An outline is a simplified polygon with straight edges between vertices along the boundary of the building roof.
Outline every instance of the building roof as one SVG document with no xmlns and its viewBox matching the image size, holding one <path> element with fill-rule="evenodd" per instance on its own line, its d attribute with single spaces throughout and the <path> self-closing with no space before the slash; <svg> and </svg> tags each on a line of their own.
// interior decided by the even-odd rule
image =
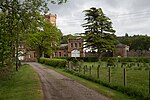
<svg viewBox="0 0 150 100">
<path fill-rule="evenodd" d="M 120 43 L 115 46 L 117 47 L 126 47 L 128 46 L 121 43 Z"/>
<path fill-rule="evenodd" d="M 57 48 L 62 49 L 67 49 L 68 48 L 68 44 L 62 44 Z"/>
</svg>

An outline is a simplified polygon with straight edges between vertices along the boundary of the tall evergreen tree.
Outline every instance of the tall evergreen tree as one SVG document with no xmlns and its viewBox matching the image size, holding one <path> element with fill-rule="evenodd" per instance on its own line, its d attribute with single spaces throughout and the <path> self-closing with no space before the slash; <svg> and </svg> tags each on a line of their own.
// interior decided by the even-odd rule
<svg viewBox="0 0 150 100">
<path fill-rule="evenodd" d="M 103 52 L 110 51 L 114 50 L 115 37 L 114 32 L 115 34 L 115 30 L 113 30 L 112 23 L 108 17 L 104 14 L 101 8 L 98 8 L 98 9 L 94 7 L 93 7 L 88 10 L 83 11 L 85 12 L 85 18 L 84 20 L 88 21 L 82 25 L 85 29 L 85 33 L 83 33 L 86 45 L 85 47 L 88 47 L 94 50 L 97 50 L 98 54 L 99 54 L 98 57 L 101 57 L 101 55 Z"/>
</svg>

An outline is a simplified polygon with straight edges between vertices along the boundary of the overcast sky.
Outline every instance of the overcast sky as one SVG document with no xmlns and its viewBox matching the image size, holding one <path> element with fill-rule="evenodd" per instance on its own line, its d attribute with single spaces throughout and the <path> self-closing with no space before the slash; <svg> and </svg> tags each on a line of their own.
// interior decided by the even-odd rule
<svg viewBox="0 0 150 100">
<path fill-rule="evenodd" d="M 56 14 L 57 16 L 57 27 L 60 28 L 64 35 L 78 33 L 84 32 L 84 28 L 80 25 L 82 24 L 86 21 L 82 20 L 84 19 L 84 15 L 83 10 L 85 10 L 91 8 L 91 7 L 102 8 L 104 13 L 108 17 L 110 18 L 113 23 L 113 27 L 116 31 L 115 35 L 116 34 L 118 36 L 124 36 L 126 32 L 127 33 L 130 35 L 136 35 L 140 34 L 144 35 L 146 34 L 150 36 L 150 0 L 68 0 L 67 3 L 66 3 L 62 5 L 53 5 L 51 4 L 49 5 L 50 11 L 52 14 Z"/>
</svg>

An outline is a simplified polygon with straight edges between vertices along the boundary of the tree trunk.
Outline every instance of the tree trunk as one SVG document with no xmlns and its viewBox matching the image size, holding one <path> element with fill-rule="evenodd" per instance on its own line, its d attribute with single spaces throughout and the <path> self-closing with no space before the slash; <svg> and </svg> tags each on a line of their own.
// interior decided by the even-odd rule
<svg viewBox="0 0 150 100">
<path fill-rule="evenodd" d="M 16 71 L 18 71 L 18 44 L 19 46 L 18 42 L 19 34 L 17 32 L 16 39 Z"/>
<path fill-rule="evenodd" d="M 44 57 L 44 51 L 42 51 L 42 56 L 40 57 Z"/>
<path fill-rule="evenodd" d="M 98 47 L 98 59 L 101 59 L 101 54 L 100 47 Z"/>
</svg>

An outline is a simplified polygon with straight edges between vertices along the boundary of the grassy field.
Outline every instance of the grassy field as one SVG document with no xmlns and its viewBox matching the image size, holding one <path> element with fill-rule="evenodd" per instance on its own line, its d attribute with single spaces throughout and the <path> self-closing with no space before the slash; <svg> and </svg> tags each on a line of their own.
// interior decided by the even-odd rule
<svg viewBox="0 0 150 100">
<path fill-rule="evenodd" d="M 136 90 L 141 91 L 145 93 L 148 93 L 149 87 L 149 76 L 148 78 L 149 74 L 149 70 L 147 70 L 147 67 L 143 66 L 139 67 L 135 65 L 131 67 L 126 67 L 126 86 L 130 88 L 132 88 Z M 110 68 L 111 72 L 111 81 L 110 83 L 114 85 L 117 85 L 124 86 L 124 78 L 123 80 L 124 74 L 124 68 L 121 68 L 121 67 L 119 64 L 118 67 L 112 67 Z M 100 80 L 105 81 L 103 82 L 108 82 L 108 67 L 105 67 L 107 66 L 103 64 L 100 68 Z M 86 63 L 84 64 L 90 66 L 93 65 L 95 66 L 92 68 L 92 72 L 91 76 L 96 77 L 97 77 L 97 68 L 98 64 L 96 63 Z M 89 67 L 88 68 L 88 69 L 86 73 L 88 75 L 90 75 L 88 71 L 89 71 Z"/>
<path fill-rule="evenodd" d="M 124 100 L 135 100 L 135 99 L 119 92 L 114 90 L 98 84 L 87 80 L 71 74 L 65 71 L 65 69 L 56 68 L 45 65 L 44 66 L 54 70 L 70 78 L 75 80 L 80 83 L 98 92 L 101 94 L 105 95 L 109 97 L 114 100 L 121 100 L 119 99 Z"/>
<path fill-rule="evenodd" d="M 42 100 L 42 93 L 40 83 L 38 76 L 32 68 L 28 65 L 23 65 L 19 70 L 18 72 L 15 72 L 9 80 L 5 80 L 5 81 L 0 80 L 0 100 Z"/>
<path fill-rule="evenodd" d="M 131 90 L 137 91 L 143 93 L 144 95 L 148 95 L 149 87 L 149 68 L 150 66 L 145 66 L 141 64 L 141 66 L 137 66 L 137 64 L 133 64 L 135 65 L 128 67 L 130 66 L 126 66 L 126 85 L 125 87 L 129 88 Z M 115 67 L 110 67 L 110 73 L 111 75 L 110 80 L 110 84 L 116 86 L 124 87 L 124 68 L 121 67 L 121 64 L 119 64 Z M 85 67 L 85 73 L 84 71 L 84 67 L 82 66 L 79 70 L 79 67 L 73 68 L 73 70 L 81 74 L 85 74 L 87 76 L 91 76 L 95 78 L 98 78 L 97 75 L 97 67 L 99 64 L 100 63 L 94 62 L 85 62 L 83 65 L 87 65 L 87 67 Z M 105 66 L 107 66 L 104 62 L 99 65 L 101 65 L 100 67 L 99 74 L 99 79 L 104 82 L 107 83 L 109 83 L 109 76 L 108 78 L 109 74 L 108 67 Z M 90 65 L 91 67 L 91 72 L 90 69 Z M 81 65 L 83 64 L 78 64 Z M 93 64 L 93 68 L 92 66 Z"/>
</svg>

